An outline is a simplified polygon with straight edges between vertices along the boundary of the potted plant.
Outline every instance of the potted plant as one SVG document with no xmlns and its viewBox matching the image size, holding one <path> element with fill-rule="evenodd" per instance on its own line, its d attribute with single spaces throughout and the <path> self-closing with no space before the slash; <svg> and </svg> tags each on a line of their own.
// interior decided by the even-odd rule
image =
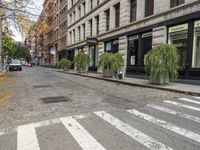
<svg viewBox="0 0 200 150">
<path fill-rule="evenodd" d="M 60 60 L 59 63 L 59 67 L 65 71 L 68 71 L 72 64 L 71 61 L 65 58 L 64 58 Z"/>
<path fill-rule="evenodd" d="M 77 68 L 78 72 L 81 73 L 86 72 L 87 65 L 88 67 L 90 62 L 90 57 L 86 54 L 84 52 L 80 52 L 75 56 L 74 60 L 74 64 Z"/>
<path fill-rule="evenodd" d="M 163 45 L 158 45 L 158 46 L 154 48 L 145 55 L 145 61 L 144 59 L 145 66 L 145 70 L 148 76 L 149 76 L 149 80 L 151 84 L 168 84 L 169 82 L 169 76 L 170 76 L 175 79 L 178 77 L 178 71 L 179 67 L 178 63 L 179 59 L 179 54 L 177 48 L 173 45 L 161 44 Z"/>
<path fill-rule="evenodd" d="M 122 57 L 121 55 L 117 53 L 113 54 L 114 53 L 107 53 L 107 52 L 103 54 L 100 57 L 99 63 L 99 67 L 102 68 L 103 72 L 103 76 L 106 77 L 112 77 L 114 72 L 118 72 L 122 70 L 121 69 L 123 65 L 124 62 Z"/>
</svg>

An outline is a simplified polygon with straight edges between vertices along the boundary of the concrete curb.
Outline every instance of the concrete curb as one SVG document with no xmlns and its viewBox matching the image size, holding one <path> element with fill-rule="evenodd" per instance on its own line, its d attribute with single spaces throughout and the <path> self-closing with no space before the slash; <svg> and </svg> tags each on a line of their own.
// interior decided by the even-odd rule
<svg viewBox="0 0 200 150">
<path fill-rule="evenodd" d="M 200 96 L 200 93 L 193 92 L 189 91 L 185 91 L 174 89 L 169 88 L 157 87 L 159 86 L 146 85 L 135 83 L 131 83 L 126 81 L 113 79 L 101 77 L 97 77 L 84 74 L 74 73 L 67 72 L 56 70 L 51 70 L 54 71 L 62 73 L 74 75 L 79 76 L 91 78 L 101 80 L 107 81 L 115 83 L 124 84 L 122 85 L 136 86 L 146 88 L 151 88 L 159 90 L 172 92 L 177 93 L 189 95 L 196 96 Z"/>
</svg>

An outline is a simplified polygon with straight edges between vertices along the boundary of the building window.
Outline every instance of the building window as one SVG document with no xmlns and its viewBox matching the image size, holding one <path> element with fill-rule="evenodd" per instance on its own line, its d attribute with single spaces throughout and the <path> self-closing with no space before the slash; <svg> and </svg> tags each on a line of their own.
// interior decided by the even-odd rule
<svg viewBox="0 0 200 150">
<path fill-rule="evenodd" d="M 81 40 L 81 29 L 79 25 L 78 30 L 78 34 L 79 38 L 78 36 L 80 42 Z"/>
<path fill-rule="evenodd" d="M 110 12 L 109 8 L 106 12 L 105 10 L 106 18 L 106 31 L 109 31 L 110 29 Z"/>
<path fill-rule="evenodd" d="M 72 34 L 71 30 L 70 33 L 69 31 L 70 35 L 71 45 L 73 43 Z"/>
<path fill-rule="evenodd" d="M 118 39 L 114 40 L 113 40 L 105 42 L 105 52 L 113 53 L 117 53 L 119 49 L 119 43 Z"/>
<path fill-rule="evenodd" d="M 92 18 L 89 22 L 90 26 L 90 36 L 92 37 L 93 24 Z"/>
<path fill-rule="evenodd" d="M 82 3 L 83 9 L 83 15 L 87 14 L 86 13 L 86 9 L 85 2 Z"/>
<path fill-rule="evenodd" d="M 73 20 L 75 23 L 76 19 L 76 12 L 75 11 L 73 12 L 74 20 Z"/>
<path fill-rule="evenodd" d="M 96 21 L 96 33 L 98 36 L 99 32 L 99 15 L 95 17 Z"/>
<path fill-rule="evenodd" d="M 153 15 L 154 11 L 154 0 L 145 0 L 145 17 L 152 15 Z"/>
<path fill-rule="evenodd" d="M 195 22 L 194 33 L 194 42 L 193 51 L 192 64 L 192 68 L 200 68 L 200 20 Z"/>
<path fill-rule="evenodd" d="M 90 0 L 91 7 L 91 11 L 93 8 L 93 0 Z"/>
<path fill-rule="evenodd" d="M 171 0 L 170 2 L 171 8 L 172 8 L 185 3 L 185 0 Z"/>
<path fill-rule="evenodd" d="M 142 63 L 142 66 L 144 66 L 144 57 L 147 53 L 149 51 L 152 49 L 152 32 L 146 32 L 148 33 L 143 33 L 142 36 L 142 47 L 141 45 L 142 49 L 142 55 L 141 59 Z"/>
<path fill-rule="evenodd" d="M 78 10 L 79 20 L 81 17 L 81 7 L 79 5 Z"/>
<path fill-rule="evenodd" d="M 82 25 L 83 29 L 83 40 L 87 39 L 86 38 L 85 33 L 85 24 Z"/>
<path fill-rule="evenodd" d="M 187 47 L 188 35 L 188 24 L 184 24 L 175 26 L 169 28 L 169 32 L 168 39 L 169 39 L 168 43 L 171 44 L 175 45 L 179 52 L 180 56 L 179 65 L 183 68 L 185 68 L 186 64 L 186 53 L 187 49 L 188 45 Z"/>
<path fill-rule="evenodd" d="M 119 27 L 120 23 L 120 3 L 119 3 L 113 7 L 115 7 L 115 26 L 116 28 Z"/>
<path fill-rule="evenodd" d="M 100 0 L 97 0 L 97 5 L 99 5 L 100 4 Z"/>
<path fill-rule="evenodd" d="M 130 0 L 130 22 L 132 22 L 136 20 L 137 10 L 137 0 Z"/>
<path fill-rule="evenodd" d="M 129 65 L 132 66 L 137 66 L 138 64 L 138 44 L 139 44 L 138 40 L 139 42 L 138 38 L 139 40 L 138 36 L 133 36 L 129 37 L 129 44 L 128 48 L 129 56 L 128 54 L 129 60 Z"/>
<path fill-rule="evenodd" d="M 75 43 L 75 37 L 76 39 L 75 32 L 75 28 L 73 31 L 73 43 Z"/>
<path fill-rule="evenodd" d="M 72 25 L 72 14 L 70 14 L 70 22 Z"/>
</svg>

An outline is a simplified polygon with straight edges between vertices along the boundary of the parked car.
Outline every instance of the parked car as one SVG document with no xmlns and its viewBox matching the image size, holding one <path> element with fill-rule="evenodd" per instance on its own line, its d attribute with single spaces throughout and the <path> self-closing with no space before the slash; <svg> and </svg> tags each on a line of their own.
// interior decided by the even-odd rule
<svg viewBox="0 0 200 150">
<path fill-rule="evenodd" d="M 10 64 L 9 65 L 9 71 L 22 71 L 22 66 L 20 60 L 12 60 Z"/>
<path fill-rule="evenodd" d="M 32 64 L 30 63 L 26 66 L 31 67 L 32 67 Z"/>
</svg>

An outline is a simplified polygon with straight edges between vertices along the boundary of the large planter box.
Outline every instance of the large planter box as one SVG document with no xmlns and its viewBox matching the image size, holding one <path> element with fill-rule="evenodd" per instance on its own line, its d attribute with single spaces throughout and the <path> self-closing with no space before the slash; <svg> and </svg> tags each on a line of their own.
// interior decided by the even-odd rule
<svg viewBox="0 0 200 150">
<path fill-rule="evenodd" d="M 104 69 L 103 72 L 103 77 L 105 77 L 112 78 L 113 76 L 113 72 L 109 69 Z"/>
<path fill-rule="evenodd" d="M 78 73 L 86 73 L 87 72 L 86 69 L 82 68 L 79 68 L 77 69 Z"/>
<path fill-rule="evenodd" d="M 162 75 L 161 74 L 160 78 L 152 80 L 150 78 L 149 82 L 152 84 L 156 84 L 158 85 L 165 84 L 169 84 L 169 76 L 165 79 L 164 80 Z"/>
</svg>

